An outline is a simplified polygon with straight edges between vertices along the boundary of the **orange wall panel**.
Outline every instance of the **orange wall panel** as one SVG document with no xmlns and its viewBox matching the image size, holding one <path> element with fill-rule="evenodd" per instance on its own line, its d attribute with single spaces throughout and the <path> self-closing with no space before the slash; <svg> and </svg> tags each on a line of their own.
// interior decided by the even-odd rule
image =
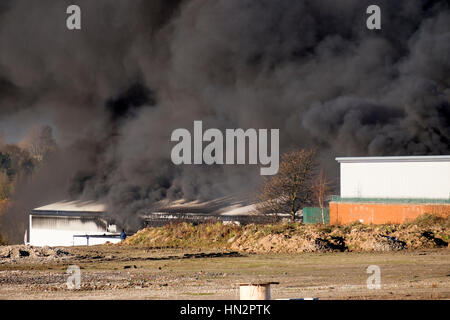
<svg viewBox="0 0 450 320">
<path fill-rule="evenodd" d="M 330 202 L 330 224 L 345 224 L 355 222 L 370 224 L 403 223 L 413 220 L 424 213 L 430 213 L 445 216 L 450 215 L 450 204 L 401 204 L 365 203 L 352 203 Z"/>
</svg>

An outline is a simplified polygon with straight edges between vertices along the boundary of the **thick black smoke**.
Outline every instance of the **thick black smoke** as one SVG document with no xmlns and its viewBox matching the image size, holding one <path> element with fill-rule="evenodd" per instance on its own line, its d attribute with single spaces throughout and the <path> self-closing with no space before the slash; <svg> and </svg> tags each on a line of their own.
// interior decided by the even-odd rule
<svg viewBox="0 0 450 320">
<path fill-rule="evenodd" d="M 155 201 L 168 198 L 207 199 L 233 194 L 248 194 L 260 181 L 258 168 L 242 166 L 173 166 L 170 161 L 170 134 L 174 128 L 192 128 L 193 120 L 203 120 L 204 127 L 227 128 L 280 128 L 280 151 L 296 147 L 318 147 L 322 162 L 331 174 L 336 174 L 335 156 L 445 154 L 450 153 L 450 9 L 445 1 L 405 0 L 401 1 L 321 0 L 227 0 L 75 1 L 82 8 L 82 31 L 68 31 L 65 27 L 66 7 L 74 1 L 41 1 L 9 0 L 0 4 L 0 129 L 6 137 L 16 135 L 37 123 L 47 123 L 54 126 L 60 149 L 31 182 L 18 187 L 16 198 L 21 207 L 7 213 L 8 220 L 24 220 L 30 207 L 65 198 L 99 199 L 108 202 L 111 214 L 125 224 L 133 225 L 137 214 L 152 207 Z M 366 28 L 366 7 L 376 3 L 382 8 L 382 30 L 372 31 Z"/>
</svg>

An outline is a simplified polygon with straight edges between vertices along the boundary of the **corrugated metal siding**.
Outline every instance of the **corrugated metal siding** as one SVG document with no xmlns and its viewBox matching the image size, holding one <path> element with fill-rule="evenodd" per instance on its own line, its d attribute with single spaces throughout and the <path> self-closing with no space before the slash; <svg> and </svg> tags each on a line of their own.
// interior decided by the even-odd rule
<svg viewBox="0 0 450 320">
<path fill-rule="evenodd" d="M 108 234 L 106 223 L 97 217 L 93 217 L 89 218 L 85 217 L 74 217 L 30 215 L 30 219 L 29 240 L 31 245 L 40 246 L 61 246 L 84 245 L 88 244 L 85 238 L 74 238 L 73 235 L 95 235 Z M 119 242 L 121 239 L 103 239 L 93 238 L 89 240 L 89 245 L 93 245 L 105 243 L 107 241 L 114 243 Z"/>
<path fill-rule="evenodd" d="M 341 163 L 341 197 L 346 198 L 399 198 L 420 199 L 424 198 L 429 199 L 450 199 L 450 161 L 420 161 L 416 162 L 412 161 L 406 162 L 357 162 Z"/>
<path fill-rule="evenodd" d="M 88 218 L 66 217 L 37 216 L 32 215 L 32 229 L 41 229 L 64 230 L 82 230 L 88 232 L 107 232 L 107 228 L 106 223 L 97 218 Z"/>
<path fill-rule="evenodd" d="M 322 216 L 322 209 L 318 207 L 306 207 L 304 208 L 303 209 L 303 223 L 310 224 L 319 223 L 323 223 Z M 330 221 L 329 209 L 324 207 L 323 211 L 324 221 L 327 225 Z"/>
</svg>

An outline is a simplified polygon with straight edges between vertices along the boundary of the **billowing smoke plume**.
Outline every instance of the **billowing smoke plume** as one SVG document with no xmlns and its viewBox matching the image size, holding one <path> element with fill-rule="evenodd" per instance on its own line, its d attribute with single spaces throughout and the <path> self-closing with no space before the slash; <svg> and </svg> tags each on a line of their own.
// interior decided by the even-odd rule
<svg viewBox="0 0 450 320">
<path fill-rule="evenodd" d="M 382 10 L 382 30 L 373 31 L 366 28 L 366 8 L 374 1 L 296 0 L 191 0 L 75 1 L 82 8 L 82 31 L 68 31 L 65 26 L 65 8 L 74 1 L 48 1 L 2 0 L 0 6 L 0 130 L 6 138 L 13 139 L 37 123 L 49 124 L 54 128 L 59 148 L 33 178 L 16 190 L 16 207 L 7 213 L 7 220 L 24 220 L 31 207 L 67 198 L 99 199 L 108 202 L 111 214 L 125 224 L 132 225 L 137 214 L 152 207 L 155 201 L 167 198 L 208 199 L 226 195 L 249 193 L 260 181 L 259 168 L 243 166 L 173 166 L 170 161 L 170 134 L 174 128 L 192 128 L 193 120 L 203 120 L 204 127 L 227 128 L 280 128 L 280 152 L 296 147 L 318 147 L 322 162 L 331 174 L 336 174 L 335 156 L 448 154 L 450 150 L 450 10 L 446 1 L 407 0 L 399 1 L 375 1 Z"/>
</svg>

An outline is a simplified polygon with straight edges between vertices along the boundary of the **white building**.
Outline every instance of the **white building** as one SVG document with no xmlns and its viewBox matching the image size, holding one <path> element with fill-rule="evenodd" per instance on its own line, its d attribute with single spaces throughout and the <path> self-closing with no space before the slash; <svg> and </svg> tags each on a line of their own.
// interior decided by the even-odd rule
<svg viewBox="0 0 450 320">
<path fill-rule="evenodd" d="M 364 198 L 405 199 L 442 199 L 446 200 L 450 199 L 450 156 L 406 156 L 402 157 L 355 157 L 335 158 L 340 164 L 340 176 L 341 198 Z"/>
<path fill-rule="evenodd" d="M 377 224 L 392 223 L 404 223 L 415 219 L 422 214 L 436 214 L 444 217 L 450 215 L 450 156 L 416 156 L 394 157 L 357 157 L 335 158 L 340 164 L 341 175 L 340 180 L 341 193 L 339 198 L 334 197 L 330 204 L 330 224 L 343 224 L 356 222 Z"/>
<path fill-rule="evenodd" d="M 33 209 L 29 217 L 29 229 L 28 234 L 29 240 L 29 244 L 36 246 L 62 246 L 85 245 L 93 245 L 102 244 L 108 242 L 115 243 L 120 242 L 120 237 L 117 233 L 116 227 L 105 215 L 106 208 L 104 204 L 94 202 L 68 201 L 64 201 Z"/>
</svg>

